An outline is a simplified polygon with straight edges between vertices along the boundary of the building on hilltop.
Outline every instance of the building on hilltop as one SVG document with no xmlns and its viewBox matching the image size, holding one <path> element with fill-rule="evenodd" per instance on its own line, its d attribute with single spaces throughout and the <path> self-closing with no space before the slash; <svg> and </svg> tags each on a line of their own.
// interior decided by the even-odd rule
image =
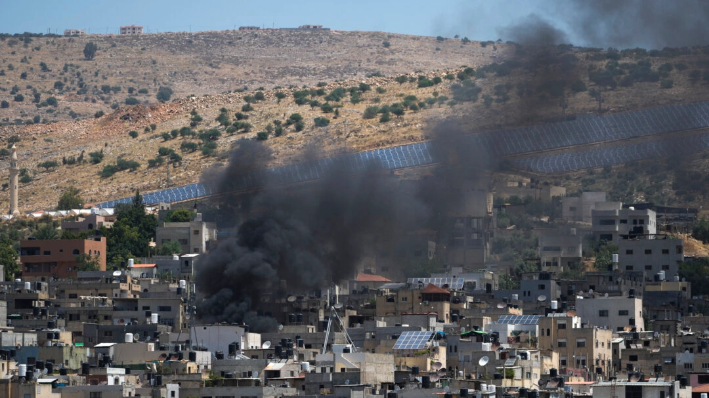
<svg viewBox="0 0 709 398">
<path fill-rule="evenodd" d="M 239 29 L 241 31 L 247 31 L 260 30 L 260 27 L 256 26 L 240 26 Z"/>
<path fill-rule="evenodd" d="M 210 245 L 216 242 L 217 238 L 217 234 L 216 223 L 202 221 L 202 214 L 198 212 L 195 218 L 192 222 L 164 222 L 158 226 L 156 233 L 156 241 L 159 249 L 166 243 L 175 241 L 179 242 L 181 249 L 181 254 L 185 254 L 189 253 L 196 254 L 204 253 L 210 251 Z"/>
<path fill-rule="evenodd" d="M 68 221 L 62 220 L 61 225 L 62 231 L 66 231 L 75 234 L 98 230 L 103 226 L 110 228 L 113 223 L 103 216 L 93 214 L 84 218 L 80 217 L 75 221 Z"/>
<path fill-rule="evenodd" d="M 66 29 L 64 32 L 64 36 L 86 36 L 86 31 L 81 29 Z"/>
<path fill-rule="evenodd" d="M 127 26 L 121 26 L 120 29 L 120 34 L 123 35 L 136 35 L 143 34 L 143 26 L 135 25 L 129 25 Z"/>
<path fill-rule="evenodd" d="M 623 239 L 618 242 L 619 250 L 619 266 L 621 271 L 644 271 L 646 280 L 669 280 L 678 275 L 679 270 L 679 266 L 684 260 L 684 243 L 682 239 L 671 239 L 666 235 L 642 235 L 629 239 Z"/>
<path fill-rule="evenodd" d="M 618 245 L 620 240 L 626 238 L 633 238 L 644 235 L 652 235 L 656 234 L 656 215 L 655 211 L 648 209 L 639 210 L 632 207 L 623 210 L 621 202 L 597 202 L 594 210 L 592 210 L 592 232 L 595 239 L 610 241 Z"/>
</svg>

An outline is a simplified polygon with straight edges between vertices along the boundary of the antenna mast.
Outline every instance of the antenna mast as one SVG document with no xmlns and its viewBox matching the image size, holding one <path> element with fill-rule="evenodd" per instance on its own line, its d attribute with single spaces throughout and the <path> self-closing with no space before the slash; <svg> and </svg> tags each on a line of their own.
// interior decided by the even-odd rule
<svg viewBox="0 0 709 398">
<path fill-rule="evenodd" d="M 327 346 L 334 319 L 337 322 L 341 330 L 345 335 L 348 345 L 349 343 L 352 347 L 353 352 L 357 352 L 357 349 L 353 341 L 347 332 L 344 324 L 342 320 L 336 310 L 335 306 L 332 306 L 325 337 L 322 351 L 322 355 L 326 353 Z"/>
</svg>

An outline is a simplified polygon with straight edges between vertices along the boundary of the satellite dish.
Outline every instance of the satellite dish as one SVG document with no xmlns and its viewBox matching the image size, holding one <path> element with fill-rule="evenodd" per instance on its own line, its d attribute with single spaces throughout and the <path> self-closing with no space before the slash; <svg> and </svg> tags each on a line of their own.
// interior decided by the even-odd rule
<svg viewBox="0 0 709 398">
<path fill-rule="evenodd" d="M 281 323 L 278 328 L 279 330 L 283 330 L 284 327 Z"/>
<path fill-rule="evenodd" d="M 148 336 L 145 341 L 147 342 L 151 341 L 151 336 Z"/>
<path fill-rule="evenodd" d="M 439 379 L 440 378 L 436 375 L 431 375 L 430 377 L 430 381 L 433 382 L 437 382 Z"/>
<path fill-rule="evenodd" d="M 461 333 L 465 333 L 466 332 L 466 328 L 465 327 L 461 327 L 460 329 Z"/>
<path fill-rule="evenodd" d="M 400 389 L 401 388 L 397 385 L 396 384 L 394 392 L 395 391 L 399 391 Z"/>
<path fill-rule="evenodd" d="M 332 306 L 336 309 L 341 309 L 343 307 L 343 303 L 337 303 Z"/>
<path fill-rule="evenodd" d="M 287 297 L 287 302 L 291 302 L 289 303 L 295 302 L 297 298 L 295 297 L 297 296 L 292 295 Z"/>
<path fill-rule="evenodd" d="M 358 328 L 362 325 L 359 323 L 358 323 L 354 326 L 357 328 Z"/>
<path fill-rule="evenodd" d="M 262 349 L 269 349 L 271 346 L 271 342 L 269 341 L 267 341 L 262 344 Z"/>
<path fill-rule="evenodd" d="M 134 334 L 133 339 L 136 343 L 137 342 L 139 341 L 139 336 L 138 334 Z"/>
<path fill-rule="evenodd" d="M 593 294 L 593 289 L 589 289 L 588 293 L 589 291 L 589 294 Z"/>
<path fill-rule="evenodd" d="M 508 306 L 507 305 L 507 304 L 503 302 L 499 302 L 496 306 L 498 309 L 502 309 Z"/>
<path fill-rule="evenodd" d="M 489 357 L 485 356 L 484 356 L 480 358 L 478 364 L 479 362 L 479 366 L 485 366 L 489 361 Z"/>
<path fill-rule="evenodd" d="M 568 376 L 573 376 L 573 371 L 571 370 L 568 371 Z"/>
<path fill-rule="evenodd" d="M 118 325 L 123 325 L 125 324 L 125 320 L 121 318 L 121 319 L 118 320 Z"/>
<path fill-rule="evenodd" d="M 115 277 L 117 277 L 121 276 L 121 271 L 117 271 L 119 270 L 115 271 L 111 274 Z"/>
<path fill-rule="evenodd" d="M 440 369 L 438 373 L 439 377 L 443 377 L 447 376 L 447 371 L 443 369 L 441 371 Z"/>
<path fill-rule="evenodd" d="M 451 387 L 447 386 L 444 388 L 444 392 L 448 393 L 449 391 L 450 393 L 450 388 Z"/>
<path fill-rule="evenodd" d="M 432 367 L 434 370 L 438 370 L 442 368 L 442 366 L 443 366 L 441 362 L 435 362 L 432 366 Z"/>
<path fill-rule="evenodd" d="M 547 297 L 545 295 L 541 295 L 537 297 L 537 301 L 542 302 L 546 301 Z"/>
<path fill-rule="evenodd" d="M 346 380 L 345 381 L 345 385 L 349 385 L 350 384 L 350 380 L 348 379 Z"/>
<path fill-rule="evenodd" d="M 609 297 L 609 295 L 610 294 L 606 293 L 604 295 L 605 298 Z"/>
<path fill-rule="evenodd" d="M 640 375 L 636 373 L 629 378 L 630 383 L 631 382 L 638 382 L 640 379 Z"/>
<path fill-rule="evenodd" d="M 258 371 L 253 371 L 253 378 L 257 378 L 258 376 Z"/>
<path fill-rule="evenodd" d="M 46 375 L 48 372 L 46 368 L 42 370 L 42 374 Z"/>
</svg>

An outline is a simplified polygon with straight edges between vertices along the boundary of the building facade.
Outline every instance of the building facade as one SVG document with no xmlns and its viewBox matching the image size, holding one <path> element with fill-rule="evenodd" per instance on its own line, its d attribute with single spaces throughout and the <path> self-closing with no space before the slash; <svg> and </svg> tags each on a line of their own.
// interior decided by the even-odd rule
<svg viewBox="0 0 709 398">
<path fill-rule="evenodd" d="M 584 323 L 595 326 L 608 328 L 615 331 L 622 331 L 626 326 L 636 327 L 638 331 L 643 331 L 644 327 L 642 315 L 642 299 L 634 297 L 596 297 L 592 298 L 576 299 L 576 305 L 577 315 L 582 319 Z"/>
<path fill-rule="evenodd" d="M 76 277 L 80 264 L 77 260 L 79 255 L 87 255 L 96 260 L 100 271 L 106 271 L 106 238 L 98 236 L 91 239 L 81 240 L 26 240 L 20 241 L 20 261 L 22 265 L 22 277 L 38 279 L 54 277 L 61 278 Z"/>
<path fill-rule="evenodd" d="M 135 25 L 130 25 L 126 26 L 121 26 L 120 29 L 120 34 L 123 35 L 131 35 L 142 34 L 143 32 L 143 26 Z"/>
<path fill-rule="evenodd" d="M 619 244 L 620 240 L 627 236 L 631 238 L 646 235 L 652 235 L 656 234 L 656 213 L 649 209 L 637 210 L 633 208 L 623 209 L 621 202 L 607 202 L 603 203 L 596 203 L 596 209 L 592 211 L 592 232 L 595 239 L 600 240 L 611 241 L 616 244 Z"/>
<path fill-rule="evenodd" d="M 664 276 L 663 280 L 669 280 L 678 274 L 679 266 L 684 260 L 684 243 L 682 239 L 669 239 L 666 235 L 658 236 L 653 235 L 651 236 L 642 236 L 635 239 L 623 239 L 618 242 L 619 250 L 619 266 L 622 271 L 643 271 L 647 280 L 653 280 L 655 276 L 664 271 Z"/>
</svg>

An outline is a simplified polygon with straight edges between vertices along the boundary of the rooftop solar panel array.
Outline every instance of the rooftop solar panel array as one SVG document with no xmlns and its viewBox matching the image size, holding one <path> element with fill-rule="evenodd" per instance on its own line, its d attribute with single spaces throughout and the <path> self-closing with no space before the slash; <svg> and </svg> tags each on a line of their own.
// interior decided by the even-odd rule
<svg viewBox="0 0 709 398">
<path fill-rule="evenodd" d="M 413 285 L 421 283 L 425 286 L 429 284 L 433 284 L 436 286 L 443 288 L 457 290 L 462 290 L 464 286 L 465 280 L 462 278 L 408 278 L 408 283 Z"/>
<path fill-rule="evenodd" d="M 468 137 L 472 148 L 482 147 L 491 154 L 498 157 L 550 149 L 637 137 L 661 133 L 705 127 L 709 127 L 709 101 L 690 104 L 675 105 L 599 117 L 592 115 L 581 115 L 574 120 L 493 132 Z M 402 146 L 374 150 L 350 155 L 337 159 L 324 159 L 259 171 L 241 176 L 232 186 L 233 191 L 263 186 L 267 183 L 280 184 L 296 183 L 322 178 L 327 167 L 341 160 L 349 172 L 363 171 L 372 160 L 385 169 L 395 169 L 434 163 L 430 141 Z M 143 194 L 145 203 L 172 202 L 192 199 L 214 193 L 210 187 L 199 183 Z M 131 197 L 101 203 L 99 207 L 113 207 L 119 203 L 130 203 Z M 587 168 L 582 161 L 571 167 Z M 544 167 L 535 164 L 530 168 L 543 171 Z M 563 171 L 565 166 L 553 166 L 554 171 Z M 597 164 L 588 160 L 586 164 Z M 560 160 L 548 159 L 554 163 Z"/>
<path fill-rule="evenodd" d="M 501 324 L 524 325 L 538 325 L 539 319 L 543 315 L 501 315 L 497 321 L 497 323 Z"/>
<path fill-rule="evenodd" d="M 406 331 L 408 332 L 403 332 L 397 340 L 393 348 L 394 349 L 404 349 L 419 350 L 425 348 L 427 343 L 431 338 L 435 332 L 429 331 Z"/>
</svg>

